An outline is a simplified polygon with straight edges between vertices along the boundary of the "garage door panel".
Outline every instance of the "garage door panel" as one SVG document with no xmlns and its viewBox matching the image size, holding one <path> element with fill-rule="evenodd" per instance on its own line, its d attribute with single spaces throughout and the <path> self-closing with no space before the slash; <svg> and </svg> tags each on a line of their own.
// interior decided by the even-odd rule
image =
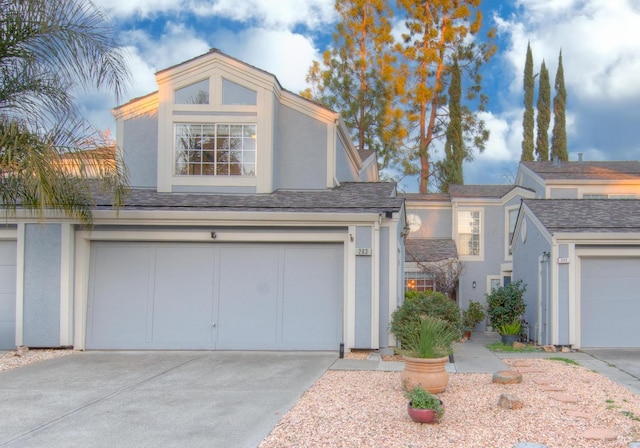
<svg viewBox="0 0 640 448">
<path fill-rule="evenodd" d="M 16 345 L 15 342 L 16 290 L 16 267 L 17 247 L 15 241 L 0 241 L 0 349 L 15 349 Z"/>
<path fill-rule="evenodd" d="M 277 327 L 278 303 L 278 274 L 280 266 L 280 252 L 277 246 L 256 246 L 246 247 L 222 247 L 220 259 L 218 330 L 218 349 L 271 349 L 276 348 L 278 341 Z"/>
<path fill-rule="evenodd" d="M 177 247 L 161 247 L 157 249 L 156 254 L 153 312 L 153 340 L 155 344 L 173 343 L 191 348 L 207 348 L 211 347 L 212 331 L 212 312 L 214 257 L 213 251 L 208 247 Z"/>
<path fill-rule="evenodd" d="M 317 350 L 338 349 L 342 336 L 342 307 L 343 285 L 342 275 L 343 267 L 341 246 L 315 246 L 311 248 L 303 247 L 290 247 L 285 250 L 283 325 L 283 345 L 291 349 L 313 349 Z"/>
<path fill-rule="evenodd" d="M 640 346 L 640 333 L 638 333 L 637 318 L 640 313 L 640 258 L 586 258 L 581 260 L 581 346 L 586 347 L 635 347 Z"/>
<path fill-rule="evenodd" d="M 152 270 L 152 249 L 136 246 L 115 244 L 95 244 L 92 249 L 92 267 L 90 277 L 91 291 L 87 314 L 88 318 L 87 348 L 136 348 L 144 346 L 147 338 L 150 286 L 150 277 Z"/>
</svg>

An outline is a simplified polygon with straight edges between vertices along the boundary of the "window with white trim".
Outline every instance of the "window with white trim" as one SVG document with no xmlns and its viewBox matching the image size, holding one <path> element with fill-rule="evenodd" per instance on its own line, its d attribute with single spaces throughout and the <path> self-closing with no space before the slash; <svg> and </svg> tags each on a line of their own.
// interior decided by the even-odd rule
<svg viewBox="0 0 640 448">
<path fill-rule="evenodd" d="M 419 292 L 430 291 L 434 291 L 435 287 L 433 279 L 425 272 L 405 272 L 405 291 L 415 291 Z"/>
<path fill-rule="evenodd" d="M 458 254 L 464 256 L 479 256 L 481 253 L 481 224 L 480 220 L 481 215 L 480 211 L 475 211 L 459 210 L 457 218 L 458 249 Z"/>
<path fill-rule="evenodd" d="M 254 177 L 256 173 L 256 124 L 221 124 L 175 123 L 175 174 L 187 176 L 245 176 Z"/>
</svg>

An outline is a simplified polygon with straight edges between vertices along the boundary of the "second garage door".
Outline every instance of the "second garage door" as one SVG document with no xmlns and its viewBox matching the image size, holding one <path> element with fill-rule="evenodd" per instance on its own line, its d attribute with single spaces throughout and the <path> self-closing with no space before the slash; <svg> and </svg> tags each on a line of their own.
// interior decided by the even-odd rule
<svg viewBox="0 0 640 448">
<path fill-rule="evenodd" d="M 86 346 L 90 349 L 211 349 L 234 350 L 337 350 L 342 339 L 343 274 L 343 246 L 339 244 L 235 244 L 94 242 L 92 246 L 88 303 Z"/>
<path fill-rule="evenodd" d="M 16 308 L 16 241 L 0 241 L 0 349 L 16 349 L 15 336 Z"/>
<path fill-rule="evenodd" d="M 626 257 L 613 257 L 609 258 L 581 258 L 581 347 L 640 347 L 640 334 L 638 330 L 638 316 L 640 316 L 640 258 Z"/>
</svg>

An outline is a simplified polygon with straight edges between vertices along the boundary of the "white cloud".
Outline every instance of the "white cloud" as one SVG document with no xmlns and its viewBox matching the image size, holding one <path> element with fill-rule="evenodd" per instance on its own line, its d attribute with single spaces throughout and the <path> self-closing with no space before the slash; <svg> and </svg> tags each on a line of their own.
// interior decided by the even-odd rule
<svg viewBox="0 0 640 448">
<path fill-rule="evenodd" d="M 522 127 L 522 115 L 523 111 L 519 109 L 507 111 L 495 116 L 492 112 L 480 112 L 478 115 L 480 119 L 484 120 L 486 128 L 490 131 L 490 137 L 486 145 L 486 149 L 483 153 L 476 155 L 476 160 L 508 161 L 519 160 L 521 155 Z"/>
<path fill-rule="evenodd" d="M 96 0 L 95 3 L 102 7 L 112 16 L 116 18 L 132 16 L 148 17 L 160 14 L 172 13 L 176 18 L 186 11 L 192 14 L 203 17 L 216 16 L 244 23 L 255 24 L 265 28 L 274 29 L 292 29 L 299 24 L 311 29 L 317 29 L 335 20 L 334 0 L 214 0 Z"/>
<path fill-rule="evenodd" d="M 313 41 L 303 35 L 285 31 L 276 31 L 254 28 L 250 28 L 237 33 L 226 32 L 217 34 L 213 45 L 228 54 L 250 64 L 275 75 L 281 83 L 282 87 L 293 92 L 297 93 L 306 87 L 305 77 L 313 60 L 321 58 L 318 52 L 314 47 Z"/>
<path fill-rule="evenodd" d="M 526 45 L 530 40 L 536 71 L 544 58 L 549 68 L 552 84 L 555 76 L 559 51 L 562 49 L 566 85 L 575 97 L 587 99 L 601 98 L 618 99 L 634 96 L 640 97 L 640 84 L 636 80 L 640 67 L 640 33 L 634 32 L 640 28 L 640 11 L 632 6 L 631 1 L 589 0 L 579 2 L 575 0 L 554 1 L 540 0 L 521 0 L 519 4 L 523 10 L 522 14 L 504 19 L 497 17 L 498 31 L 509 36 L 511 44 L 504 55 L 516 75 L 511 90 L 521 91 Z"/>
</svg>

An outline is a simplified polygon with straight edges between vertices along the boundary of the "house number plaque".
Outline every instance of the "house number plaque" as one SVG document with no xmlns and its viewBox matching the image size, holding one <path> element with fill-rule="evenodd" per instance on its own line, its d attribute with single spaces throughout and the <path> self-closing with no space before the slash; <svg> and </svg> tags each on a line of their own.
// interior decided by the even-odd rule
<svg viewBox="0 0 640 448">
<path fill-rule="evenodd" d="M 355 255 L 358 256 L 371 256 L 372 254 L 372 249 L 370 248 L 356 248 L 355 251 Z"/>
</svg>

